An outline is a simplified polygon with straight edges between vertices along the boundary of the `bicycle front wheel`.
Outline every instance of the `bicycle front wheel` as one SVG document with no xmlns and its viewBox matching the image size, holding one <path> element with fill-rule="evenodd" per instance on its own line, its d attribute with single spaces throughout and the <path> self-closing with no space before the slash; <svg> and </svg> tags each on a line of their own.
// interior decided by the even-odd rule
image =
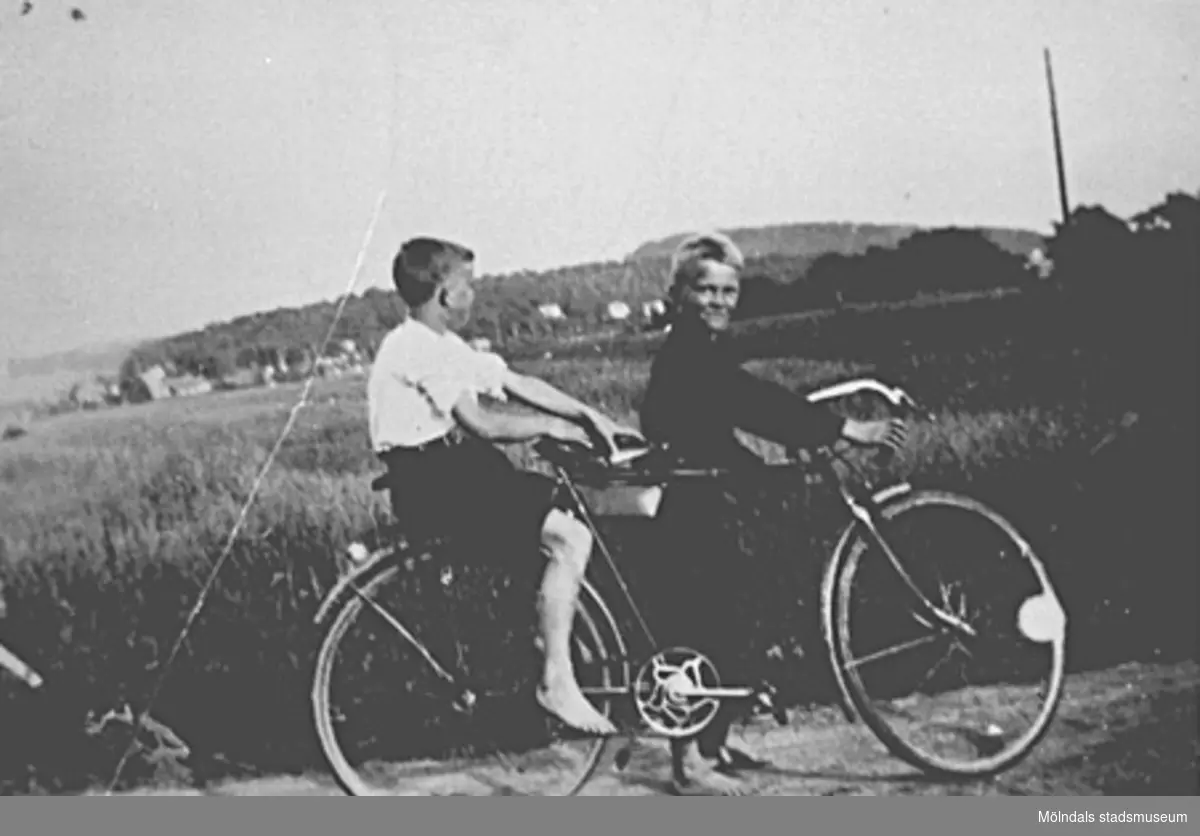
<svg viewBox="0 0 1200 836">
<path fill-rule="evenodd" d="M 978 501 L 951 492 L 915 491 L 889 501 L 879 511 L 878 536 L 859 522 L 833 564 L 836 591 L 834 665 L 859 715 L 894 756 L 927 772 L 944 776 L 983 777 L 1007 770 L 1028 755 L 1048 730 L 1061 698 L 1066 662 L 1066 615 L 1046 569 L 1028 543 L 1008 521 Z"/>
<path fill-rule="evenodd" d="M 570 739 L 534 702 L 535 655 L 529 652 L 527 670 L 496 670 L 528 659 L 513 642 L 532 649 L 532 632 L 501 636 L 495 621 L 479 635 L 465 639 L 455 620 L 455 603 L 445 577 L 414 578 L 398 561 L 383 566 L 349 595 L 330 627 L 317 656 L 312 694 L 315 721 L 322 748 L 339 785 L 349 795 L 574 795 L 596 770 L 607 741 L 601 738 Z M 606 664 L 614 638 L 594 614 L 593 589 L 585 583 L 576 617 L 573 645 L 577 675 L 582 685 L 609 692 L 616 677 Z M 598 710 L 609 715 L 611 696 L 593 699 Z"/>
</svg>

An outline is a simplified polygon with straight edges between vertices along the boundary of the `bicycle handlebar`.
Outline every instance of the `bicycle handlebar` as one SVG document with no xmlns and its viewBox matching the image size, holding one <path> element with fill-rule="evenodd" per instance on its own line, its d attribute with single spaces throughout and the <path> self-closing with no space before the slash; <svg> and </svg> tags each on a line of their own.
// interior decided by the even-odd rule
<svg viewBox="0 0 1200 836">
<path fill-rule="evenodd" d="M 594 450 L 581 445 L 543 438 L 535 444 L 535 449 L 540 456 L 550 462 L 565 467 L 584 465 L 603 468 L 620 468 L 633 463 L 660 448 L 640 436 L 621 434 L 613 438 L 617 449 L 607 456 L 598 456 Z M 842 382 L 815 390 L 806 396 L 808 401 L 815 404 L 846 397 L 868 391 L 881 395 L 892 407 L 912 412 L 920 411 L 918 404 L 906 391 L 897 386 L 892 386 L 873 378 L 860 378 Z M 843 457 L 831 446 L 817 452 L 829 460 Z"/>
<path fill-rule="evenodd" d="M 835 384 L 815 390 L 807 395 L 807 400 L 811 403 L 818 403 L 837 398 L 847 397 L 865 391 L 873 391 L 881 395 L 896 407 L 906 406 L 916 409 L 916 404 L 912 397 L 904 390 L 897 386 L 890 386 L 878 380 L 871 378 L 860 378 Z"/>
</svg>

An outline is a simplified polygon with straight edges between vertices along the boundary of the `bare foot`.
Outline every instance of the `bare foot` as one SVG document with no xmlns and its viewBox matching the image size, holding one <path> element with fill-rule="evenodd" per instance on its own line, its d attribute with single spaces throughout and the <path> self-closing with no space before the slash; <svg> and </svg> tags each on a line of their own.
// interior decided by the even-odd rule
<svg viewBox="0 0 1200 836">
<path fill-rule="evenodd" d="M 538 702 L 544 709 L 557 717 L 567 725 L 585 733 L 600 735 L 613 735 L 617 733 L 616 727 L 589 703 L 576 685 L 567 683 L 539 687 L 536 697 Z"/>
<path fill-rule="evenodd" d="M 724 776 L 712 773 L 702 781 L 686 777 L 674 777 L 670 786 L 670 794 L 680 796 L 721 796 L 725 797 L 746 796 L 751 794 L 750 790 L 742 784 Z"/>
<path fill-rule="evenodd" d="M 733 747 L 721 746 L 715 758 L 716 762 L 715 771 L 728 776 L 735 776 L 744 771 L 752 771 L 765 770 L 772 767 L 770 761 L 755 758 Z"/>
</svg>

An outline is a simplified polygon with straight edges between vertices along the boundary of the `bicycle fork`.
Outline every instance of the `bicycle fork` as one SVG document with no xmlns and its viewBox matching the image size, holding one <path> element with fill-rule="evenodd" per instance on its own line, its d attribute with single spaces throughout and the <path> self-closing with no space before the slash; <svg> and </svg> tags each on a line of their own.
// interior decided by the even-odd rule
<svg viewBox="0 0 1200 836">
<path fill-rule="evenodd" d="M 899 558 L 880 532 L 875 517 L 867 506 L 860 502 L 842 486 L 841 492 L 845 501 L 851 512 L 867 529 L 903 582 L 920 602 L 922 613 L 930 622 L 922 621 L 918 615 L 918 621 L 930 627 L 938 623 L 944 630 L 963 636 L 973 638 L 977 636 L 977 631 L 965 621 L 965 613 L 957 614 L 937 606 L 923 593 L 901 563 Z"/>
</svg>

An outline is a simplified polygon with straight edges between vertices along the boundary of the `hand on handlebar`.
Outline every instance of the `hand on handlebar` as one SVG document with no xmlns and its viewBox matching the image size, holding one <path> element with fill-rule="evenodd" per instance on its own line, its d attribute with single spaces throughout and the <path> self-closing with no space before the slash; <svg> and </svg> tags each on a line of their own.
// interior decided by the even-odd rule
<svg viewBox="0 0 1200 836">
<path fill-rule="evenodd" d="M 594 413 L 591 417 L 593 431 L 598 436 L 597 441 L 602 442 L 603 448 L 600 452 L 607 459 L 612 459 L 619 453 L 626 450 L 645 447 L 647 443 L 637 431 L 616 422 L 600 413 Z"/>
<path fill-rule="evenodd" d="M 901 420 L 896 418 L 882 420 L 862 421 L 847 419 L 842 434 L 844 438 L 859 445 L 884 447 L 894 453 L 905 445 L 908 435 L 907 425 Z"/>
<path fill-rule="evenodd" d="M 575 445 L 586 448 L 590 448 L 594 442 L 592 436 L 582 425 L 564 420 L 553 420 L 544 436 L 564 444 Z"/>
<path fill-rule="evenodd" d="M 590 448 L 603 458 L 609 460 L 622 451 L 645 448 L 648 444 L 637 431 L 617 423 L 601 413 L 594 411 L 586 416 L 584 422 L 578 423 L 563 422 L 564 426 L 549 435 L 557 440 Z"/>
</svg>

